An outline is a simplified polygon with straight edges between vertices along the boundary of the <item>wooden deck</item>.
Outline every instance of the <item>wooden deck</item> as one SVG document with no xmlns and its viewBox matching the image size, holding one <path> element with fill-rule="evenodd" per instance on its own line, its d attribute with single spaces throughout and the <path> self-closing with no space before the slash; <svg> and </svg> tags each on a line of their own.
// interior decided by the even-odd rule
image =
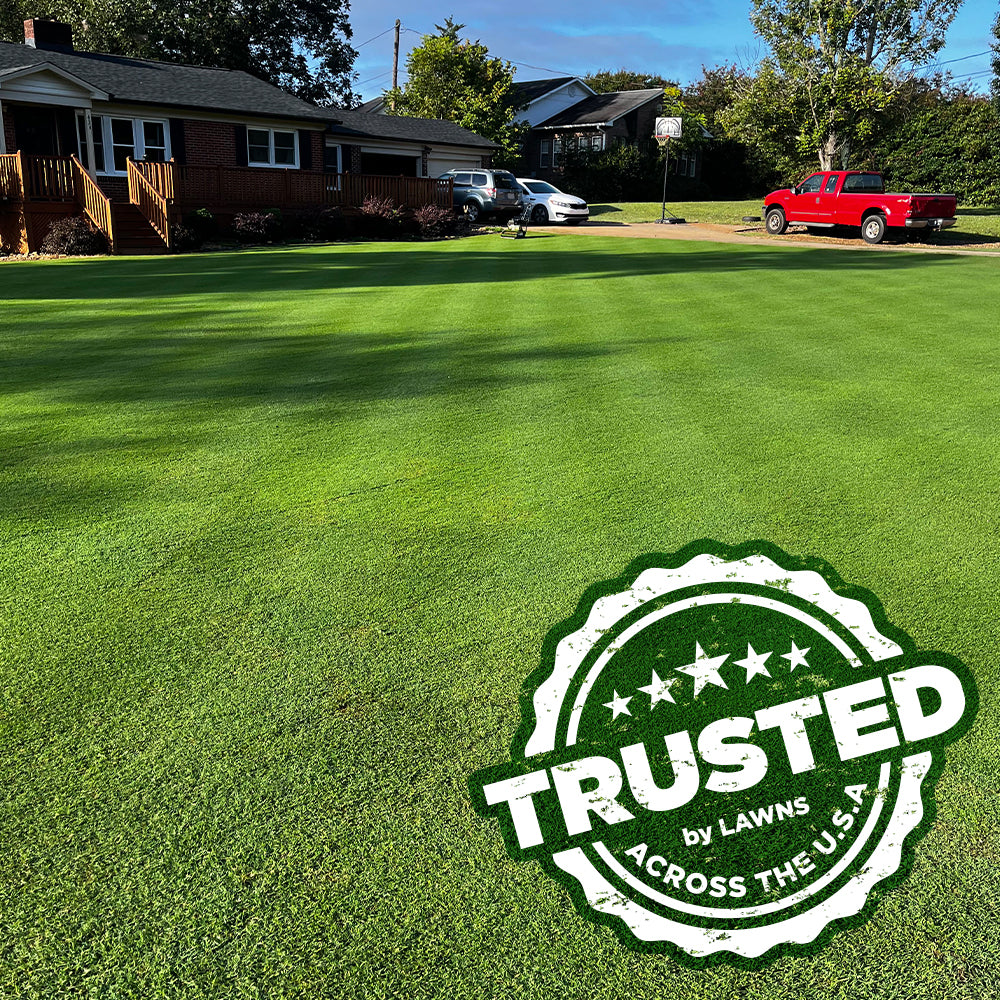
<svg viewBox="0 0 1000 1000">
<path fill-rule="evenodd" d="M 83 213 L 106 236 L 113 251 L 133 250 L 170 248 L 172 225 L 193 209 L 206 208 L 216 214 L 229 215 L 252 210 L 305 210 L 332 207 L 360 207 L 369 196 L 392 199 L 400 207 L 416 208 L 429 204 L 452 208 L 453 181 L 446 180 L 243 167 L 198 167 L 173 163 L 127 162 L 128 202 L 118 206 L 104 193 L 75 157 L 26 156 L 20 153 L 0 155 L 0 242 L 8 246 L 17 245 L 22 253 L 37 250 L 54 218 Z M 127 240 L 114 230 L 125 206 L 134 206 Z M 135 219 L 144 219 L 149 232 L 139 233 Z"/>
</svg>

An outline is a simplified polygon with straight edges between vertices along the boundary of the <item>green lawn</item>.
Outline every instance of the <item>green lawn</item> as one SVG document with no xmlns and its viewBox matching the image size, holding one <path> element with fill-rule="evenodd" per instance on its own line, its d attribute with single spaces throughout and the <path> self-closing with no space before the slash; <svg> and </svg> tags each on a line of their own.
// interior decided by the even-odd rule
<svg viewBox="0 0 1000 1000">
<path fill-rule="evenodd" d="M 668 211 L 691 222 L 728 225 L 740 225 L 744 216 L 762 216 L 763 198 L 740 201 L 667 202 Z M 974 240 L 983 243 L 1000 242 L 1000 208 L 963 207 L 958 210 L 958 223 L 954 228 L 934 237 L 935 242 L 944 244 L 966 242 L 969 236 L 990 238 Z M 596 221 L 629 224 L 655 221 L 662 216 L 662 203 L 627 202 L 627 203 L 591 205 L 592 218 Z"/>
<path fill-rule="evenodd" d="M 992 259 L 539 235 L 520 242 L 489 236 L 440 244 L 338 246 L 181 257 L 0 264 L 2 723 L 0 853 L 0 995 L 7 997 L 344 997 L 789 998 L 995 998 L 1000 964 L 1000 632 L 1000 344 L 1000 263 Z M 468 800 L 467 775 L 504 758 L 518 722 L 518 694 L 548 628 L 571 614 L 584 590 L 649 550 L 672 551 L 701 536 L 731 543 L 757 538 L 830 561 L 847 581 L 870 587 L 919 645 L 960 656 L 977 676 L 983 704 L 974 730 L 952 749 L 938 792 L 938 817 L 904 886 L 885 895 L 868 924 L 840 934 L 815 958 L 781 959 L 764 971 L 694 970 L 624 951 L 610 931 L 581 920 L 559 886 L 506 855 L 496 823 L 477 818 Z"/>
</svg>

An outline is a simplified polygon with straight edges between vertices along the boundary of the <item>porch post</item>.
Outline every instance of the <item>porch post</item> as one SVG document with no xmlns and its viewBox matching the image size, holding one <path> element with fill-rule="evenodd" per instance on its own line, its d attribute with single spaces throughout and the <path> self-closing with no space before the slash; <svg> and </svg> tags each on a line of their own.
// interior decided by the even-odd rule
<svg viewBox="0 0 1000 1000">
<path fill-rule="evenodd" d="M 5 133 L 3 116 L 2 101 L 0 101 L 0 156 L 7 153 Z"/>
<path fill-rule="evenodd" d="M 86 141 L 88 168 L 88 172 L 92 178 L 96 176 L 96 169 L 95 148 L 93 136 L 93 119 L 91 109 L 84 109 L 84 129 Z"/>
</svg>

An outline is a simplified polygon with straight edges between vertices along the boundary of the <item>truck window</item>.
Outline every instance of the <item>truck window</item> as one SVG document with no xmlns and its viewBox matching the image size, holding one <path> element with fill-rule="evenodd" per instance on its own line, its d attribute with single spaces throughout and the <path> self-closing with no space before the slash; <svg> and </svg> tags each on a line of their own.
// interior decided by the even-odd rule
<svg viewBox="0 0 1000 1000">
<path fill-rule="evenodd" d="M 824 179 L 824 174 L 814 174 L 808 178 L 799 185 L 799 193 L 819 193 Z"/>
<path fill-rule="evenodd" d="M 832 193 L 835 191 L 839 178 L 839 174 L 833 174 L 828 177 L 825 185 L 823 189 L 823 193 Z"/>
<path fill-rule="evenodd" d="M 842 189 L 842 193 L 884 193 L 883 181 L 880 175 L 868 173 L 852 174 L 846 178 Z"/>
</svg>

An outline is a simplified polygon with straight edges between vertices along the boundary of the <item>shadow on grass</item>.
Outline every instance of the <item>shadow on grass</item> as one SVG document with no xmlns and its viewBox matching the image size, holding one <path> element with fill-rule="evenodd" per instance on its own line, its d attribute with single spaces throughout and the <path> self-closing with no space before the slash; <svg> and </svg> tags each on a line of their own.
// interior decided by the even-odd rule
<svg viewBox="0 0 1000 1000">
<path fill-rule="evenodd" d="M 161 317 L 137 312 L 126 330 L 82 336 L 73 320 L 41 326 L 38 332 L 5 349 L 0 370 L 0 393 L 9 397 L 23 392 L 92 416 L 102 413 L 122 414 L 126 432 L 103 434 L 76 430 L 77 423 L 48 427 L 35 410 L 6 419 L 1 475 L 0 520 L 13 525 L 107 516 L 140 499 L 149 485 L 175 473 L 188 453 L 230 439 L 229 449 L 236 458 L 262 427 L 294 423 L 305 433 L 318 430 L 323 441 L 349 440 L 354 422 L 371 420 L 373 405 L 431 398 L 462 407 L 491 393 L 546 384 L 565 384 L 567 374 L 631 348 L 626 340 L 539 346 L 537 331 L 527 322 L 499 342 L 464 330 L 432 328 L 378 335 L 336 328 L 307 335 L 260 334 L 259 318 L 235 307 L 225 313 L 229 331 L 192 333 L 192 325 L 205 321 L 205 312 L 178 311 L 178 334 L 141 332 Z M 661 344 L 687 339 L 658 335 Z"/>
<path fill-rule="evenodd" d="M 751 247 L 711 243 L 645 240 L 626 245 L 618 238 L 610 246 L 587 236 L 569 245 L 568 238 L 524 241 L 487 236 L 441 246 L 384 244 L 291 248 L 167 257 L 131 257 L 7 264 L 3 273 L 5 298 L 21 300 L 115 300 L 227 294 L 254 295 L 271 291 L 362 290 L 374 287 L 437 286 L 517 281 L 584 280 L 678 274 L 717 274 L 756 271 L 814 271 L 818 274 L 855 270 L 914 270 L 954 263 L 953 259 L 912 255 L 830 252 L 792 247 Z"/>
</svg>

